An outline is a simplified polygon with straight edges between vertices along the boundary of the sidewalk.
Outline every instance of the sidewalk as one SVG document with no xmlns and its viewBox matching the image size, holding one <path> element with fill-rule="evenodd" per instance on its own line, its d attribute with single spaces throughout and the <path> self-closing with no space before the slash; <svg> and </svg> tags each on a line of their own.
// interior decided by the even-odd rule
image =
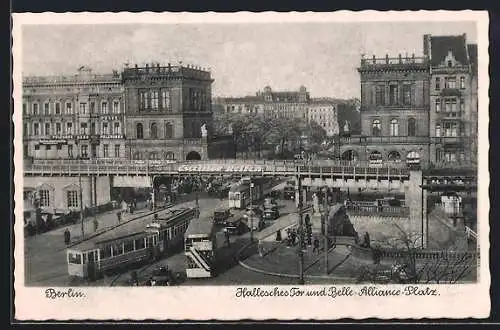
<svg viewBox="0 0 500 330">
<path fill-rule="evenodd" d="M 240 265 L 250 270 L 272 275 L 286 277 L 298 277 L 299 271 L 299 259 L 297 251 L 297 246 L 289 247 L 284 243 L 272 242 L 263 242 L 264 254 L 262 257 L 257 253 L 246 259 L 240 261 Z M 312 252 L 313 247 L 307 247 L 304 253 L 304 274 L 306 277 L 344 280 L 351 278 L 357 267 L 351 263 L 346 263 L 349 258 L 350 251 L 345 246 L 338 246 L 334 249 L 331 249 L 329 253 L 329 274 L 325 275 L 324 262 L 324 251 L 319 254 Z"/>
</svg>

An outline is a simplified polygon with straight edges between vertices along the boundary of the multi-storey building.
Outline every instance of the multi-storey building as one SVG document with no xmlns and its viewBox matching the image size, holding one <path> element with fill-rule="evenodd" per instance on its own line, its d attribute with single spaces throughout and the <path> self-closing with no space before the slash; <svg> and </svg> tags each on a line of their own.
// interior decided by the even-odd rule
<svg viewBox="0 0 500 330">
<path fill-rule="evenodd" d="M 81 158 L 88 159 L 117 158 L 142 159 L 199 159 L 229 157 L 234 153 L 232 146 L 233 142 L 230 137 L 216 137 L 212 135 L 211 86 L 213 81 L 208 71 L 188 66 L 169 66 L 164 67 L 147 65 L 143 67 L 125 68 L 121 74 L 115 71 L 111 74 L 95 75 L 88 67 L 81 67 L 74 76 L 23 77 L 23 156 L 35 159 L 72 159 Z"/>
<path fill-rule="evenodd" d="M 125 148 L 123 120 L 124 109 L 123 92 L 119 74 L 115 72 L 107 75 L 95 75 L 88 67 L 81 67 L 74 76 L 61 76 L 27 77 L 23 79 L 23 150 L 24 156 L 40 159 L 49 158 L 119 158 L 124 156 Z"/>
<path fill-rule="evenodd" d="M 297 118 L 306 121 L 314 121 L 319 125 L 323 127 L 329 136 L 338 133 L 337 110 L 337 105 L 332 102 L 312 99 L 304 86 L 301 86 L 298 91 L 273 91 L 268 85 L 261 91 L 257 92 L 255 96 L 248 96 L 237 98 L 218 98 L 214 99 L 214 105 L 220 114 L 224 113 L 229 114 L 256 114 L 264 116 L 266 119 L 289 118 Z"/>
<path fill-rule="evenodd" d="M 430 135 L 435 143 L 431 143 L 431 152 L 433 160 L 438 163 L 442 162 L 449 163 L 476 161 L 477 116 L 477 45 L 467 45 L 466 35 L 452 36 L 436 36 L 424 35 L 424 55 L 430 59 L 430 104 L 431 108 L 429 113 Z"/>
<path fill-rule="evenodd" d="M 424 53 L 422 57 L 404 56 L 379 58 L 361 59 L 361 65 L 358 69 L 361 80 L 361 135 L 341 138 L 339 148 L 341 157 L 348 160 L 357 159 L 379 162 L 387 161 L 398 162 L 405 161 L 415 164 L 439 164 L 443 162 L 469 161 L 475 157 L 475 144 L 477 128 L 477 74 L 474 68 L 477 62 L 475 45 L 467 45 L 465 36 L 432 37 L 427 34 L 424 38 Z"/>
<path fill-rule="evenodd" d="M 206 159 L 208 143 L 212 130 L 211 85 L 213 81 L 210 72 L 198 68 L 187 66 L 173 66 L 169 64 L 162 67 L 158 64 L 142 67 L 125 68 L 122 75 L 125 90 L 128 157 L 135 159 Z M 202 135 L 202 131 L 207 133 Z"/>
</svg>

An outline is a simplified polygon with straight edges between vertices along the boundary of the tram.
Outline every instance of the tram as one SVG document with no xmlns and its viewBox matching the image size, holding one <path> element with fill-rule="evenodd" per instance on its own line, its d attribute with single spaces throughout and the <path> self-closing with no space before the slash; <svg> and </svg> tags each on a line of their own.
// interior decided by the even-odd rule
<svg viewBox="0 0 500 330">
<path fill-rule="evenodd" d="M 176 246 L 182 243 L 184 234 L 191 220 L 195 217 L 196 208 L 173 210 L 171 215 L 165 218 L 146 218 L 147 224 L 143 221 L 137 220 L 110 231 L 106 233 L 67 249 L 68 276 L 90 279 L 98 278 L 107 272 L 126 268 L 131 265 L 155 260 Z"/>
<path fill-rule="evenodd" d="M 184 236 L 185 240 L 186 272 L 187 278 L 208 278 L 214 276 L 214 264 L 217 246 L 215 226 L 211 217 L 205 218 L 193 220 L 189 225 Z"/>
<path fill-rule="evenodd" d="M 229 200 L 229 208 L 241 209 L 245 209 L 250 203 L 252 201 L 260 200 L 265 196 L 270 193 L 275 184 L 275 180 L 268 178 L 256 178 L 251 181 L 251 183 L 247 181 L 240 182 L 240 183 L 230 189 L 228 196 Z M 253 187 L 251 189 L 250 184 L 253 183 Z M 250 192 L 253 195 L 250 198 Z"/>
</svg>

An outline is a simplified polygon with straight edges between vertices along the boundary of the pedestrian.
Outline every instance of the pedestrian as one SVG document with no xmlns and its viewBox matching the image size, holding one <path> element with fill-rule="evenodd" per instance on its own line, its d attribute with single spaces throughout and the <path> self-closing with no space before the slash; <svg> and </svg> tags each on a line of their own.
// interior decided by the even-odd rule
<svg viewBox="0 0 500 330">
<path fill-rule="evenodd" d="M 261 240 L 259 240 L 258 243 L 258 250 L 260 257 L 263 257 L 264 255 L 264 251 L 263 244 Z"/>
<path fill-rule="evenodd" d="M 314 240 L 313 247 L 313 253 L 316 252 L 319 254 L 320 252 L 320 248 L 319 250 L 320 243 L 318 239 L 317 238 Z"/>
<path fill-rule="evenodd" d="M 122 212 L 120 211 L 118 211 L 116 215 L 117 215 L 117 220 L 119 225 L 121 222 Z"/>
<path fill-rule="evenodd" d="M 70 241 L 70 236 L 71 236 L 69 231 L 66 227 L 66 230 L 64 232 L 64 239 L 65 245 L 69 245 Z"/>
<path fill-rule="evenodd" d="M 226 227 L 225 229 L 224 227 L 225 242 L 228 247 L 230 246 L 230 237 L 229 232 Z"/>
<path fill-rule="evenodd" d="M 93 222 L 94 228 L 94 232 L 96 232 L 98 228 L 98 220 L 96 219 L 95 218 Z"/>
</svg>

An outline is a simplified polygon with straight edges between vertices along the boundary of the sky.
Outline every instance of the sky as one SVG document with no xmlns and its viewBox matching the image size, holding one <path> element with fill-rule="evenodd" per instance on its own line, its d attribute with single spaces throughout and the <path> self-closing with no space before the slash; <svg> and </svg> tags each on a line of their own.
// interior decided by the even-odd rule
<svg viewBox="0 0 500 330">
<path fill-rule="evenodd" d="M 423 35 L 458 35 L 466 33 L 469 44 L 477 42 L 476 23 L 462 22 L 381 22 L 334 23 L 330 22 L 215 24 L 166 24 L 26 25 L 22 29 L 22 76 L 45 75 L 73 75 L 82 64 L 91 67 L 95 73 L 109 73 L 113 70 L 121 70 L 127 61 L 130 65 L 157 62 L 163 64 L 180 62 L 210 68 L 214 82 L 212 90 L 213 96 L 237 96 L 254 95 L 268 84 L 274 90 L 298 90 L 302 84 L 306 87 L 312 97 L 359 98 L 360 82 L 357 70 L 362 53 L 371 58 L 374 53 L 377 57 L 407 55 L 422 56 Z"/>
</svg>

